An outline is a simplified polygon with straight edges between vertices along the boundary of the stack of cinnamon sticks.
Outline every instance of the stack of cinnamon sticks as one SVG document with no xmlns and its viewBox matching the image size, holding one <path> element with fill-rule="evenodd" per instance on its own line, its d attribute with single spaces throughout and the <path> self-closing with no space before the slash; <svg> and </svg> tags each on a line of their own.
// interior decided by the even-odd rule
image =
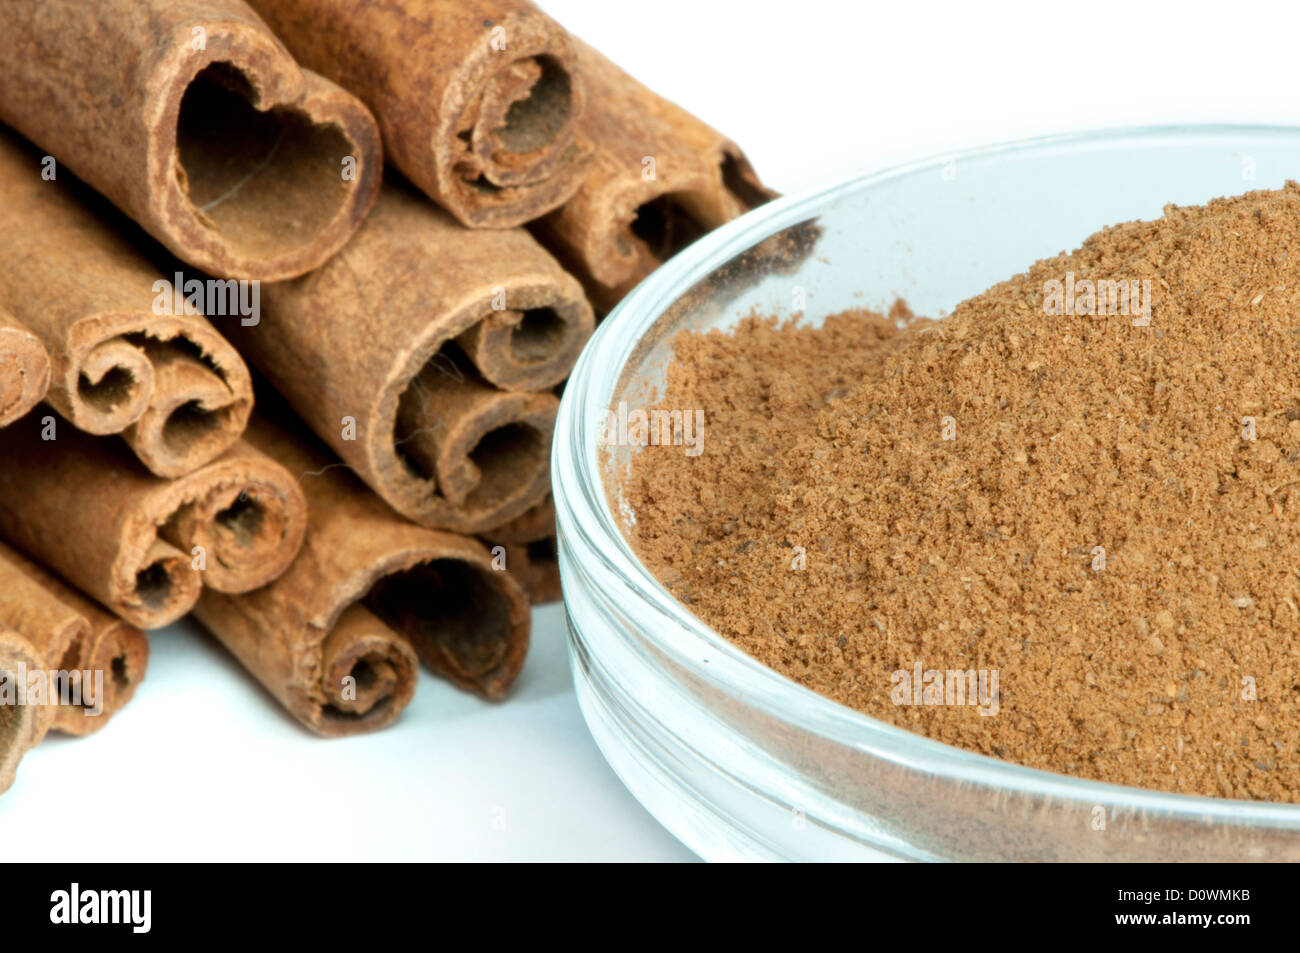
<svg viewBox="0 0 1300 953">
<path fill-rule="evenodd" d="M 19 672 L 45 671 L 61 697 L 35 705 L 0 705 L 0 789 L 21 757 L 49 729 L 89 732 L 127 701 L 145 670 L 147 631 L 192 612 L 301 723 L 326 736 L 372 730 L 393 722 L 413 695 L 419 660 L 457 686 L 499 699 L 520 671 L 529 642 L 529 603 L 559 598 L 548 456 L 560 389 L 597 319 L 669 254 L 770 197 L 735 144 L 637 82 L 524 0 L 10 0 L 0 41 L 0 189 L 0 696 Z"/>
</svg>

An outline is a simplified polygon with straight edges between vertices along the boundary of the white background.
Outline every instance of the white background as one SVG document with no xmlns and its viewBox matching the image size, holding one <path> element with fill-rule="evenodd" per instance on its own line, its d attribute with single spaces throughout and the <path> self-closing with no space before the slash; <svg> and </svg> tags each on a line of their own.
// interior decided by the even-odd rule
<svg viewBox="0 0 1300 953">
<path fill-rule="evenodd" d="M 365 738 L 324 741 L 299 728 L 216 644 L 188 623 L 154 635 L 151 670 L 134 703 L 97 736 L 75 741 L 54 736 L 23 761 L 15 787 L 0 800 L 0 860 L 245 859 L 506 859 L 677 860 L 691 857 L 628 795 L 590 740 L 572 694 L 560 609 L 535 612 L 532 655 L 515 692 L 505 704 L 485 704 L 424 675 L 414 702 L 393 729 Z M 1300 121 L 1300 3 L 1153 3 L 833 2 L 826 0 L 541 0 L 547 11 L 659 92 L 683 104 L 739 142 L 770 185 L 789 193 L 852 172 L 1029 135 L 1150 123 Z"/>
</svg>

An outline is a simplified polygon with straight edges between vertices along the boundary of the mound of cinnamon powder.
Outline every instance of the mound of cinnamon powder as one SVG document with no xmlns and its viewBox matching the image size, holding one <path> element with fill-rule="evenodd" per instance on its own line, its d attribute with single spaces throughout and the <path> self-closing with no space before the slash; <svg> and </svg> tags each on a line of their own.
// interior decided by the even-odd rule
<svg viewBox="0 0 1300 953">
<path fill-rule="evenodd" d="M 1190 207 L 1168 207 L 1160 220 L 1117 225 L 962 304 L 943 322 L 912 321 L 901 306 L 889 317 L 846 313 L 815 329 L 751 318 L 731 333 L 685 334 L 677 342 L 661 406 L 705 410 L 703 453 L 693 457 L 667 445 L 637 452 L 622 489 L 637 518 L 627 531 L 643 561 L 700 617 L 758 660 L 840 703 L 942 741 L 1040 769 L 1141 787 L 1236 798 L 1300 802 L 1300 185 Z M 967 697 L 943 689 L 946 671 L 969 674 Z"/>
</svg>

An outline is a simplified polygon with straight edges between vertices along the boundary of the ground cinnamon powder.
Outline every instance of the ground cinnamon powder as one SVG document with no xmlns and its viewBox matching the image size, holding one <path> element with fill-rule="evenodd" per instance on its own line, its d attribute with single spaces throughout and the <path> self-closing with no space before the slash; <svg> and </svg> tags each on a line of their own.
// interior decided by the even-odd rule
<svg viewBox="0 0 1300 953">
<path fill-rule="evenodd" d="M 1160 220 L 1117 225 L 960 305 L 942 322 L 913 321 L 901 305 L 888 318 L 859 312 L 832 317 L 819 329 L 750 318 L 733 332 L 681 335 L 660 406 L 706 411 L 702 454 L 657 445 L 636 453 L 622 489 L 637 518 L 628 532 L 640 556 L 677 597 L 738 646 L 790 678 L 843 704 L 936 739 L 1037 768 L 1142 787 L 1237 798 L 1300 802 L 1300 315 L 1300 185 L 1187 208 L 1169 206 Z M 900 675 L 918 670 L 996 672 L 997 705 L 926 703 L 921 690 L 900 692 Z M 1146 315 L 1130 300 L 1129 313 L 1089 314 L 1088 281 L 1150 288 Z M 1061 287 L 1073 292 L 1062 314 Z"/>
</svg>

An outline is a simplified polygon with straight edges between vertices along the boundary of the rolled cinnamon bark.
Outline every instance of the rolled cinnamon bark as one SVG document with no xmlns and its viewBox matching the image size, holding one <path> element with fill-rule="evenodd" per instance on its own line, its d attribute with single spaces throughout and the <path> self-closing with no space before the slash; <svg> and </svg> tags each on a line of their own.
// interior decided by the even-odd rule
<svg viewBox="0 0 1300 953">
<path fill-rule="evenodd" d="M 518 674 L 527 650 L 530 620 L 527 599 L 507 573 L 493 570 L 488 552 L 476 540 L 415 526 L 395 515 L 303 431 L 290 430 L 255 416 L 246 439 L 291 471 L 300 474 L 311 514 L 302 554 L 284 575 L 264 588 L 237 597 L 206 590 L 195 609 L 197 617 L 297 719 L 319 734 L 337 736 L 378 729 L 391 723 L 410 700 L 416 682 L 416 653 L 436 672 L 457 685 L 490 698 L 501 698 Z"/>
<path fill-rule="evenodd" d="M 590 170 L 578 192 L 564 206 L 536 223 L 533 231 L 582 282 L 599 313 L 607 313 L 619 299 L 663 261 L 709 231 L 774 197 L 774 193 L 762 185 L 739 147 L 681 107 L 656 95 L 591 47 L 574 37 L 579 70 L 587 82 L 589 101 L 583 129 L 595 147 Z"/>
<path fill-rule="evenodd" d="M 209 461 L 233 444 L 246 423 L 253 399 L 248 371 L 240 356 L 203 316 L 173 306 L 179 297 L 144 255 L 107 222 L 80 203 L 69 184 L 42 180 L 39 157 L 8 135 L 0 131 L 0 297 L 23 324 L 43 342 L 52 359 L 52 380 L 46 400 L 78 428 L 94 434 L 120 433 L 148 468 L 160 476 L 179 476 Z"/>
<path fill-rule="evenodd" d="M 43 668 L 44 661 L 40 653 L 28 641 L 0 621 L 0 794 L 12 785 L 18 763 L 27 752 L 41 741 L 53 720 L 53 708 L 45 705 L 34 706 L 18 701 L 20 672 Z"/>
<path fill-rule="evenodd" d="M 55 730 L 71 735 L 86 735 L 101 729 L 112 716 L 130 701 L 147 671 L 149 652 L 149 642 L 144 632 L 102 609 L 97 604 L 68 589 L 59 591 L 61 600 L 75 609 L 90 623 L 89 637 L 77 644 L 76 666 L 79 671 L 104 672 L 102 711 L 97 713 L 74 707 L 60 706 L 54 725 Z"/>
<path fill-rule="evenodd" d="M 514 544 L 535 542 L 556 535 L 556 521 L 553 497 L 549 492 L 544 500 L 520 516 L 488 532 L 481 534 L 484 538 L 498 542 Z"/>
<path fill-rule="evenodd" d="M 4 544 L 0 542 L 0 621 L 22 636 L 35 648 L 41 659 L 40 668 L 31 674 L 70 672 L 77 669 L 78 645 L 89 637 L 90 629 L 88 621 L 59 600 L 23 570 L 31 563 Z M 57 698 L 45 697 L 46 704 L 57 704 Z"/>
<path fill-rule="evenodd" d="M 319 265 L 342 246 L 367 212 L 380 182 L 381 156 L 377 126 L 361 102 L 324 78 L 301 69 L 266 26 L 242 0 L 6 0 L 0 36 L 0 117 L 106 196 L 185 261 L 221 277 L 278 280 L 299 275 Z"/>
<path fill-rule="evenodd" d="M 469 231 L 403 185 L 387 184 L 369 220 L 345 250 L 311 276 L 264 288 L 261 324 L 229 329 L 231 338 L 319 436 L 397 511 L 423 525 L 473 534 L 513 518 L 542 500 L 549 488 L 550 440 L 558 401 L 553 394 L 524 392 L 552 385 L 568 374 L 593 326 L 593 316 L 578 284 L 523 230 Z"/>
<path fill-rule="evenodd" d="M 505 228 L 523 224 L 559 206 L 577 190 L 585 170 L 586 146 L 576 135 L 586 99 L 582 80 L 567 33 L 528 0 L 251 0 L 301 63 L 356 93 L 373 111 L 381 128 L 388 159 L 460 222 L 471 227 Z"/>
<path fill-rule="evenodd" d="M 147 669 L 149 647 L 144 632 L 117 619 L 14 550 L 0 542 L 0 619 L 25 637 L 42 655 L 47 670 L 69 680 L 68 697 L 56 707 L 52 729 L 75 735 L 89 734 L 104 726 L 115 713 L 129 701 Z"/>
<path fill-rule="evenodd" d="M 241 441 L 216 460 L 183 477 L 166 481 L 147 472 L 115 442 L 91 438 L 65 425 L 54 439 L 43 439 L 41 422 L 29 417 L 5 430 L 6 451 L 0 458 L 0 535 L 136 626 L 149 630 L 171 623 L 191 609 L 203 586 L 239 593 L 264 585 L 284 571 L 300 547 L 306 523 L 305 503 L 294 477 L 273 461 Z"/>
<path fill-rule="evenodd" d="M 553 497 L 548 493 L 544 501 L 513 520 L 479 536 L 497 557 L 496 546 L 503 546 L 506 566 L 529 596 L 533 605 L 560 601 L 561 590 L 556 540 L 556 527 Z"/>
<path fill-rule="evenodd" d="M 25 414 L 46 395 L 50 377 L 50 366 L 48 354 L 40 340 L 14 318 L 11 314 L 0 306 L 0 427 L 4 427 Z"/>
<path fill-rule="evenodd" d="M 536 605 L 558 602 L 563 598 L 558 565 L 556 540 L 553 535 L 526 543 L 504 543 L 508 570 L 528 595 L 531 604 Z"/>
</svg>

